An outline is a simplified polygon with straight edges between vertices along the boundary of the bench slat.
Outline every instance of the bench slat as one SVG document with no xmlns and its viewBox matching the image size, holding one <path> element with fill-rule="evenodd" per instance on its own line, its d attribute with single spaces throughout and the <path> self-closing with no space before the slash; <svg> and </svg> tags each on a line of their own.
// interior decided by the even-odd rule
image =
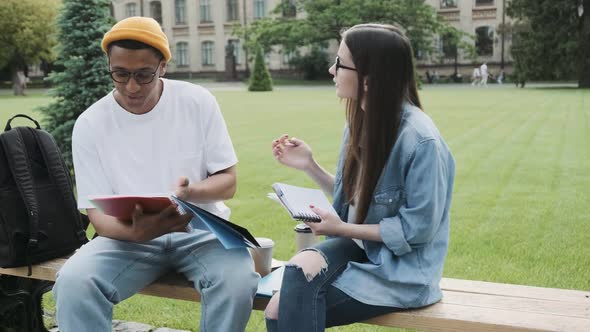
<svg viewBox="0 0 590 332">
<path fill-rule="evenodd" d="M 542 299 L 558 301 L 576 302 L 582 304 L 590 305 L 590 291 L 584 291 L 564 289 L 548 288 L 522 285 L 518 285 L 480 281 L 465 280 L 459 279 L 443 278 L 441 282 L 441 288 L 444 290 L 449 290 L 485 294 L 536 299 Z"/>
<path fill-rule="evenodd" d="M 590 320 L 581 318 L 551 315 L 540 313 L 533 313 L 491 308 L 478 307 L 445 303 L 444 298 L 441 303 L 422 309 L 386 315 L 371 319 L 366 322 L 372 324 L 416 329 L 422 331 L 476 331 L 480 332 L 497 331 L 568 331 L 587 332 L 590 326 Z"/>
<path fill-rule="evenodd" d="M 590 324 L 590 301 L 584 304 L 576 302 L 562 301 L 558 301 L 551 299 L 534 299 L 515 296 L 501 296 L 486 294 L 468 293 L 461 291 L 444 291 L 444 303 L 474 307 L 489 308 L 507 310 L 518 312 L 535 313 L 553 315 L 564 315 L 564 312 L 569 317 L 587 318 Z"/>
<path fill-rule="evenodd" d="M 32 275 L 28 277 L 28 267 L 1 268 L 0 269 L 0 274 L 10 275 L 24 277 L 43 280 L 55 281 L 55 275 L 56 273 L 66 261 L 66 258 L 59 258 L 48 261 L 32 266 Z"/>
</svg>

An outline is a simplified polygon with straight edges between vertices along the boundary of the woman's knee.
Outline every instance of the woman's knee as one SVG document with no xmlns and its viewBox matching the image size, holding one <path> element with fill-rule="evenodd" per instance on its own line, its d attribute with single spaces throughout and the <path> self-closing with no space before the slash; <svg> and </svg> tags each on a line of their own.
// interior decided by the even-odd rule
<svg viewBox="0 0 590 332">
<path fill-rule="evenodd" d="M 317 250 L 310 249 L 301 252 L 296 255 L 290 259 L 287 265 L 291 265 L 300 268 L 308 281 L 313 280 L 319 273 L 324 272 L 328 268 L 328 263 L 325 257 Z"/>
<path fill-rule="evenodd" d="M 279 309 L 280 293 L 281 292 L 276 292 L 271 298 L 264 312 L 265 316 L 266 319 L 277 320 L 278 320 Z"/>
</svg>

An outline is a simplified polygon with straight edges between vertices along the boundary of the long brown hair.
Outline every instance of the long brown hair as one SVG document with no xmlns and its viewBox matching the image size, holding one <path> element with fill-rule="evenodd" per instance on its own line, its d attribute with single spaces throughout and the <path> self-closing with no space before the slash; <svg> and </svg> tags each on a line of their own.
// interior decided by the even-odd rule
<svg viewBox="0 0 590 332">
<path fill-rule="evenodd" d="M 395 26 L 382 24 L 361 24 L 353 27 L 344 32 L 343 40 L 350 50 L 353 62 L 358 72 L 358 90 L 356 99 L 347 101 L 346 114 L 350 135 L 346 151 L 343 173 L 344 192 L 348 202 L 352 202 L 356 195 L 357 214 L 355 223 L 364 223 L 374 191 L 383 169 L 396 140 L 401 120 L 403 103 L 408 102 L 420 108 L 421 106 L 415 82 L 413 52 L 409 41 L 401 30 Z M 361 109 L 361 103 L 365 110 Z"/>
</svg>

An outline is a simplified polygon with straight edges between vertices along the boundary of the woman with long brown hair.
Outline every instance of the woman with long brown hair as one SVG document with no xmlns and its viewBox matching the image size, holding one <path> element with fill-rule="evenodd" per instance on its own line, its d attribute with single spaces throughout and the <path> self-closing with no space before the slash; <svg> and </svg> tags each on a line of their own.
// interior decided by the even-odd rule
<svg viewBox="0 0 590 332">
<path fill-rule="evenodd" d="M 326 240 L 295 255 L 286 265 L 281 290 L 272 297 L 265 312 L 268 331 L 323 331 L 326 327 L 349 324 L 390 312 L 426 306 L 439 301 L 442 295 L 439 285 L 448 245 L 450 219 L 449 215 L 455 168 L 453 157 L 432 120 L 422 111 L 414 77 L 413 52 L 409 41 L 400 29 L 390 25 L 362 24 L 353 27 L 344 32 L 335 62 L 328 70 L 334 77 L 338 97 L 346 100 L 346 125 L 341 152 L 335 177 L 323 169 L 314 159 L 311 148 L 302 140 L 283 135 L 271 143 L 273 155 L 282 164 L 305 172 L 326 192 L 332 194 L 337 215 L 312 207 L 321 218 L 319 223 L 307 223 L 316 235 L 326 235 Z"/>
</svg>

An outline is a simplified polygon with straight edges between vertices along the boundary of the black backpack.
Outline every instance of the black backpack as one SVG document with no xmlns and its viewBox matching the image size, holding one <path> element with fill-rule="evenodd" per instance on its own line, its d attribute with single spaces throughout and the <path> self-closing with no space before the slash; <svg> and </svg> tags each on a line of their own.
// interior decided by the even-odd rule
<svg viewBox="0 0 590 332">
<path fill-rule="evenodd" d="M 9 119 L 3 132 L 0 136 L 0 267 L 28 266 L 30 276 L 32 264 L 66 255 L 74 251 L 87 241 L 85 230 L 89 220 L 78 211 L 69 172 L 65 165 L 60 151 L 51 135 L 41 129 L 38 122 L 28 116 L 20 114 Z M 11 121 L 18 117 L 24 117 L 34 122 L 37 128 L 23 127 L 11 128 Z"/>
</svg>

